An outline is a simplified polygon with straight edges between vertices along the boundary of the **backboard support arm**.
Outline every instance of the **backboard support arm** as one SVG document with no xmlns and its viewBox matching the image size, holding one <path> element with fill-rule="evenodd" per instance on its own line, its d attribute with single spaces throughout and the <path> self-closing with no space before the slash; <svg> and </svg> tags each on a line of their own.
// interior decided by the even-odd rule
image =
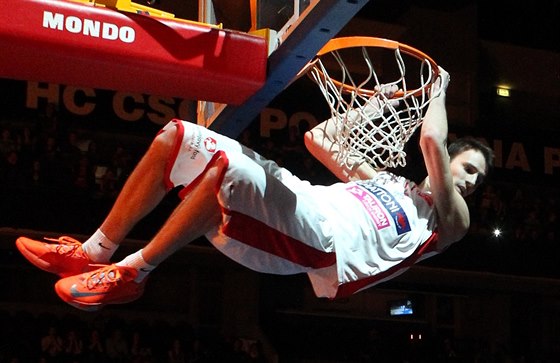
<svg viewBox="0 0 560 363">
<path fill-rule="evenodd" d="M 260 112 L 267 105 L 291 83 L 294 78 L 307 62 L 313 58 L 319 50 L 349 22 L 369 0 L 320 0 L 313 10 L 309 12 L 289 37 L 270 55 L 268 63 L 268 76 L 264 85 L 243 104 L 238 106 L 224 105 L 217 105 L 215 114 L 205 121 L 205 126 L 230 137 L 237 137 L 253 120 Z"/>
</svg>

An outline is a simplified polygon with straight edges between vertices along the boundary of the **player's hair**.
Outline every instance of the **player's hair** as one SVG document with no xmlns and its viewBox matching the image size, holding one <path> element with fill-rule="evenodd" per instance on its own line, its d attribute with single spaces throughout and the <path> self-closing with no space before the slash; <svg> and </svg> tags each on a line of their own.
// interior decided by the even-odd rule
<svg viewBox="0 0 560 363">
<path fill-rule="evenodd" d="M 485 159 L 488 173 L 491 171 L 494 165 L 494 153 L 492 149 L 485 144 L 478 140 L 472 137 L 468 136 L 454 140 L 448 147 L 448 151 L 451 160 L 456 156 L 461 153 L 465 151 L 473 149 L 481 152 Z"/>
</svg>

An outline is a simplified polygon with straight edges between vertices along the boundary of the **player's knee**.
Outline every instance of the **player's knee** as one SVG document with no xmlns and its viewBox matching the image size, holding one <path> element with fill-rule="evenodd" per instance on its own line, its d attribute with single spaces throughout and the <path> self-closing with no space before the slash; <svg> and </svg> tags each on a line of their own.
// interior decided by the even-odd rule
<svg viewBox="0 0 560 363">
<path fill-rule="evenodd" d="M 166 128 L 159 132 L 153 140 L 151 147 L 152 149 L 165 150 L 170 150 L 174 145 L 176 141 L 177 133 L 177 127 L 169 127 L 171 128 Z"/>
<path fill-rule="evenodd" d="M 305 146 L 309 148 L 309 145 L 314 142 L 314 135 L 312 130 L 308 130 L 310 131 L 306 131 L 304 135 L 304 142 Z"/>
<path fill-rule="evenodd" d="M 215 182 L 217 185 L 221 180 L 226 168 L 228 167 L 228 163 L 227 159 L 221 154 L 212 162 L 212 164 L 205 172 L 205 178 L 209 179 Z"/>
</svg>

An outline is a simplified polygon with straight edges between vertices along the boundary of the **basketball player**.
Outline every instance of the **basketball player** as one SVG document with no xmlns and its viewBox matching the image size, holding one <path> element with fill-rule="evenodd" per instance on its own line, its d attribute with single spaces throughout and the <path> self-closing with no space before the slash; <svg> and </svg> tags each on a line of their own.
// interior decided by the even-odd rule
<svg viewBox="0 0 560 363">
<path fill-rule="evenodd" d="M 447 128 L 445 97 L 449 76 L 443 69 L 432 91 L 438 93 L 429 106 L 420 133 L 420 143 L 428 175 L 420 185 L 388 172 L 378 172 L 365 163 L 341 167 L 337 160 L 337 147 L 333 141 L 333 127 L 328 120 L 307 133 L 305 143 L 312 154 L 343 181 L 330 186 L 311 185 L 235 141 L 189 122 L 174 120 L 162 129 L 124 186 L 112 209 L 97 231 L 83 244 L 68 237 L 62 237 L 55 243 L 45 243 L 21 237 L 15 242 L 22 254 L 35 266 L 63 277 L 55 285 L 56 292 L 66 302 L 83 310 L 96 310 L 108 304 L 127 303 L 141 296 L 149 273 L 173 253 L 198 237 L 205 236 L 219 250 L 234 260 L 256 271 L 278 274 L 307 273 L 317 296 L 331 298 L 349 295 L 400 274 L 413 264 L 443 250 L 466 235 L 469 225 L 469 212 L 464 198 L 474 192 L 488 173 L 493 157 L 491 150 L 473 139 L 461 139 L 446 150 Z M 170 189 L 182 185 L 182 200 L 159 231 L 145 247 L 115 264 L 108 262 L 119 244 L 137 223 L 156 206 Z M 387 88 L 384 93 L 394 93 L 396 89 Z"/>
</svg>

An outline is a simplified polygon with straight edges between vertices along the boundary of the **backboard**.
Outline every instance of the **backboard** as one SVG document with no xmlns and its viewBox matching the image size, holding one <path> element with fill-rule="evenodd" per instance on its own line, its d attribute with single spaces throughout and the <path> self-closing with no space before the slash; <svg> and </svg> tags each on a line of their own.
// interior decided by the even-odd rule
<svg viewBox="0 0 560 363">
<path fill-rule="evenodd" d="M 167 0 L 162 3 L 178 7 L 170 12 L 152 8 L 126 0 L 18 0 L 9 11 L 0 12 L 0 78 L 31 81 L 108 90 L 130 92 L 189 100 L 205 100 L 240 105 L 261 88 L 266 78 L 268 62 L 268 44 L 265 38 L 240 31 L 224 29 L 215 25 L 194 21 L 197 16 L 197 6 L 193 8 L 192 17 L 186 15 L 174 16 L 180 4 L 191 3 L 186 1 Z"/>
<path fill-rule="evenodd" d="M 166 9 L 156 9 L 127 0 L 20 0 L 10 11 L 0 13 L 0 48 L 4 50 L 0 62 L 0 77 L 5 78 L 64 84 L 74 86 L 133 92 L 193 100 L 206 100 L 198 103 L 198 123 L 232 137 L 242 132 L 264 107 L 288 86 L 309 60 L 352 19 L 369 0 L 199 0 L 198 7 L 190 8 L 192 2 L 167 0 L 157 5 Z"/>
<path fill-rule="evenodd" d="M 236 137 L 246 128 L 262 109 L 289 85 L 308 61 L 312 59 L 320 49 L 344 27 L 369 0 L 250 0 L 251 24 L 248 32 L 264 35 L 268 39 L 269 47 L 268 69 L 265 84 L 243 104 L 234 106 L 230 105 L 200 101 L 198 105 L 198 123 L 231 137 Z M 202 0 L 199 15 L 199 21 L 209 23 L 219 23 L 220 4 L 231 0 Z"/>
</svg>

